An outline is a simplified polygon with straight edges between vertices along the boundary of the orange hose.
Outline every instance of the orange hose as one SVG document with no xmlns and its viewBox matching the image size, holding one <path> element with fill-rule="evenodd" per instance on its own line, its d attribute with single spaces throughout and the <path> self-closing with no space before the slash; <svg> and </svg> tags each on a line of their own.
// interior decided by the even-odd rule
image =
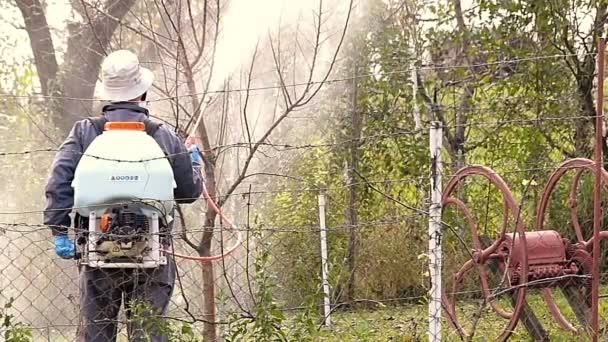
<svg viewBox="0 0 608 342">
<path fill-rule="evenodd" d="M 163 252 L 174 256 L 183 259 L 204 262 L 210 262 L 220 260 L 231 254 L 240 246 L 242 242 L 242 238 L 241 233 L 237 228 L 222 212 L 217 205 L 212 199 L 203 180 L 202 184 L 203 188 L 203 193 L 201 197 L 205 199 L 210 207 L 219 215 L 221 219 L 227 223 L 231 232 L 236 236 L 237 240 L 234 245 L 222 253 L 217 255 L 209 256 L 195 256 L 179 254 L 169 250 L 164 249 Z"/>
</svg>

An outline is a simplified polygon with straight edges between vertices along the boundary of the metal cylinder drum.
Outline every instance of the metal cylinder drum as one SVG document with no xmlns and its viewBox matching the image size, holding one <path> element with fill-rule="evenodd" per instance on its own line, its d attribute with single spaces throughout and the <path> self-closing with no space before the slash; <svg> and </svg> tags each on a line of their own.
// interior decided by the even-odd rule
<svg viewBox="0 0 608 342">
<path fill-rule="evenodd" d="M 511 284 L 516 285 L 521 276 L 520 269 L 526 252 L 529 266 L 528 277 L 528 281 L 558 277 L 573 271 L 567 266 L 566 249 L 563 240 L 558 232 L 550 230 L 541 231 L 525 232 L 526 247 L 525 251 L 519 234 L 507 234 L 501 246 L 499 251 L 505 255 L 509 255 L 508 262 L 508 271 L 511 277 Z"/>
</svg>

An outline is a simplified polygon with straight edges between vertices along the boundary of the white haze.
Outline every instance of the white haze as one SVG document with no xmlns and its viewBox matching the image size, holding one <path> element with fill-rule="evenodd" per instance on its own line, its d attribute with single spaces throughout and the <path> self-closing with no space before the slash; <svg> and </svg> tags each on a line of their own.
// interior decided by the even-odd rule
<svg viewBox="0 0 608 342">
<path fill-rule="evenodd" d="M 318 4 L 318 0 L 232 0 L 221 20 L 221 34 L 215 59 L 215 70 L 210 89 L 219 90 L 228 79 L 233 89 L 245 87 L 244 70 L 248 69 L 254 47 L 259 43 L 259 51 L 253 83 L 254 87 L 277 86 L 277 80 L 268 39 L 269 31 L 276 40 L 279 21 L 284 25 L 282 32 L 294 32 L 297 25 L 305 54 L 289 72 L 289 83 L 305 82 L 311 54 L 310 42 L 314 42 L 314 18 Z M 0 236 L 0 287 L 0 303 L 11 296 L 16 298 L 15 308 L 21 321 L 39 326 L 77 324 L 76 303 L 72 300 L 78 296 L 77 275 L 73 262 L 59 260 L 54 254 L 48 228 L 37 230 L 25 226 L 22 232 L 9 232 Z M 40 209 L 44 207 L 44 185 L 53 154 L 44 154 L 4 157 L 0 172 L 11 181 L 0 182 L 0 190 L 4 195 L 0 202 L 1 211 L 33 211 L 23 215 L 0 215 L 0 222 L 23 222 L 39 224 L 42 217 Z M 5 65 L 17 67 L 19 73 L 24 72 L 26 62 L 32 61 L 31 49 L 26 31 L 12 26 L 24 24 L 19 12 L 12 4 L 4 2 L 0 4 L 0 30 L 17 45 L 13 48 L 5 48 L 0 58 Z M 21 111 L 0 114 L 0 125 L 6 124 L 6 130 L 0 130 L 1 141 L 8 141 L 1 151 L 17 151 L 54 146 L 28 120 Z M 322 91 L 311 105 L 297 113 L 297 117 L 311 117 L 307 119 L 287 118 L 272 136 L 273 141 L 281 143 L 310 142 L 308 137 L 320 126 L 316 103 L 324 99 Z M 281 110 L 277 89 L 252 92 L 248 113 L 254 140 L 260 137 Z M 327 68 L 344 20 L 347 0 L 325 0 L 326 25 L 323 30 L 327 40 L 319 52 L 318 67 L 314 80 L 318 80 Z M 66 44 L 67 21 L 74 20 L 69 0 L 48 0 L 48 18 L 59 63 Z M 242 93 L 231 93 L 228 119 L 228 131 L 225 143 L 244 141 L 243 123 L 241 119 Z M 219 163 L 220 184 L 224 187 L 234 180 L 243 165 L 245 150 L 238 149 L 222 156 Z M 289 164 L 295 155 L 268 150 L 253 159 L 249 172 L 264 170 L 275 171 Z M 240 278 L 243 274 L 243 254 L 227 261 L 228 273 L 241 289 L 245 280 Z M 216 142 L 220 112 L 210 109 L 206 114 L 209 130 Z M 226 208 L 239 224 L 243 222 L 242 201 L 231 200 Z M 268 179 L 252 177 L 246 180 L 258 190 L 267 189 Z M 293 35 L 285 34 L 281 37 L 281 48 L 293 49 Z M 187 281 L 197 282 L 200 275 L 196 270 L 190 275 L 185 275 Z M 25 93 L 39 93 L 39 87 L 33 84 Z M 10 74 L 2 81 L 7 85 L 15 81 Z M 45 121 L 38 118 L 42 129 L 50 130 Z M 6 115 L 15 118 L 18 112 L 20 117 L 13 121 L 1 119 Z M 245 303 L 251 298 L 239 293 L 240 300 Z M 225 284 L 219 284 L 218 291 L 225 294 Z M 202 76 L 197 87 L 203 90 L 204 80 Z M 197 307 L 199 303 L 194 296 L 190 304 Z M 30 102 L 23 100 L 26 111 Z M 176 296 L 177 305 L 181 305 L 180 297 Z M 159 79 L 163 74 L 155 70 Z M 193 269 L 196 264 L 188 263 Z M 247 252 L 242 248 L 239 253 Z"/>
</svg>

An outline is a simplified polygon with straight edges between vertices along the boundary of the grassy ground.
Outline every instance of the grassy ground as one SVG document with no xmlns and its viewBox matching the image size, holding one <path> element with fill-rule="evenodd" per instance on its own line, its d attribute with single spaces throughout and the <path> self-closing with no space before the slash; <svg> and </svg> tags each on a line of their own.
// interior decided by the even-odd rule
<svg viewBox="0 0 608 342">
<path fill-rule="evenodd" d="M 427 332 L 427 304 L 414 304 L 405 306 L 380 307 L 374 310 L 336 313 L 332 317 L 333 329 L 323 331 L 320 340 L 329 342 L 350 341 L 428 341 Z M 566 317 L 580 331 L 575 333 L 562 330 L 554 321 L 542 299 L 535 290 L 529 294 L 527 301 L 548 334 L 551 341 L 590 341 L 590 336 L 583 332 L 582 326 L 578 323 L 572 310 L 568 305 L 566 299 L 559 291 L 555 291 L 554 295 L 558 306 Z M 473 341 L 493 341 L 506 325 L 506 321 L 487 309 L 480 320 Z M 521 321 L 509 341 L 533 341 Z M 461 341 L 460 337 L 454 332 L 444 319 L 443 326 L 443 341 Z M 600 327 L 606 327 L 608 323 L 608 300 L 601 303 L 600 316 Z M 479 307 L 471 304 L 464 307 L 463 311 L 473 312 Z M 602 337 L 608 337 L 607 333 Z"/>
<path fill-rule="evenodd" d="M 414 341 L 428 341 L 427 332 L 427 304 L 421 303 L 396 306 L 378 306 L 372 309 L 360 309 L 348 312 L 335 312 L 332 316 L 332 325 L 330 329 L 325 328 L 321 330 L 317 340 L 326 342 L 351 341 L 405 342 Z M 542 299 L 536 291 L 531 291 L 527 297 L 528 303 L 548 334 L 551 341 L 587 341 L 591 339 L 584 333 L 582 327 L 576 320 L 573 312 L 560 291 L 553 291 L 558 306 L 564 314 L 581 332 L 573 333 L 561 330 L 553 320 Z M 472 341 L 493 341 L 506 325 L 506 321 L 488 309 L 484 311 L 477 327 L 476 333 Z M 510 341 L 532 341 L 523 325 L 519 323 Z M 443 341 L 461 341 L 459 337 L 444 319 L 443 326 Z M 608 301 L 602 301 L 600 311 L 600 327 L 608 327 Z M 464 306 L 460 306 L 463 312 L 470 315 L 480 307 L 470 302 Z M 508 303 L 500 303 L 502 307 L 508 307 Z M 54 342 L 64 340 L 52 338 Z M 602 339 L 608 337 L 607 332 Z"/>
<path fill-rule="evenodd" d="M 389 307 L 382 307 L 372 310 L 335 313 L 332 317 L 332 325 L 331 329 L 326 329 L 321 332 L 320 341 L 334 342 L 341 341 L 397 341 L 401 342 L 412 341 L 426 341 L 426 307 L 422 305 L 407 305 L 409 306 Z"/>
</svg>

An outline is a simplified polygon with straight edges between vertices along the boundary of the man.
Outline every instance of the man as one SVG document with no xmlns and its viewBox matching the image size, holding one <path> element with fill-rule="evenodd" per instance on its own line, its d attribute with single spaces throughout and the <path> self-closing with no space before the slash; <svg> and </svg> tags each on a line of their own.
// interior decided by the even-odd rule
<svg viewBox="0 0 608 342">
<path fill-rule="evenodd" d="M 99 269 L 84 267 L 80 270 L 80 303 L 82 320 L 84 324 L 79 331 L 79 342 L 98 342 L 115 341 L 117 336 L 117 319 L 122 301 L 129 316 L 129 304 L 136 300 L 146 303 L 159 314 L 164 313 L 169 303 L 175 280 L 175 263 L 170 259 L 167 265 L 154 269 Z M 75 243 L 66 234 L 71 223 L 70 214 L 74 201 L 74 193 L 71 183 L 74 177 L 75 170 L 83 153 L 100 132 L 93 120 L 76 121 L 68 137 L 62 145 L 54 160 L 46 188 L 47 205 L 44 215 L 44 224 L 50 226 L 54 237 L 56 254 L 65 259 L 75 258 Z M 112 102 L 103 108 L 102 116 L 108 121 L 143 122 L 148 118 L 148 111 L 140 104 L 146 100 L 146 95 L 153 82 L 154 77 L 151 71 L 140 66 L 137 56 L 128 50 L 119 50 L 107 56 L 102 65 L 103 99 Z M 176 187 L 173 195 L 179 203 L 192 203 L 198 198 L 202 190 L 201 161 L 198 148 L 194 145 L 189 151 L 176 135 L 165 126 L 156 124 L 154 133 L 149 132 L 169 158 L 173 170 Z M 133 326 L 128 329 L 133 341 L 139 341 L 143 339 L 142 329 Z M 75 222 L 76 228 L 86 229 L 86 222 Z M 152 341 L 167 341 L 163 336 L 153 336 Z"/>
</svg>

